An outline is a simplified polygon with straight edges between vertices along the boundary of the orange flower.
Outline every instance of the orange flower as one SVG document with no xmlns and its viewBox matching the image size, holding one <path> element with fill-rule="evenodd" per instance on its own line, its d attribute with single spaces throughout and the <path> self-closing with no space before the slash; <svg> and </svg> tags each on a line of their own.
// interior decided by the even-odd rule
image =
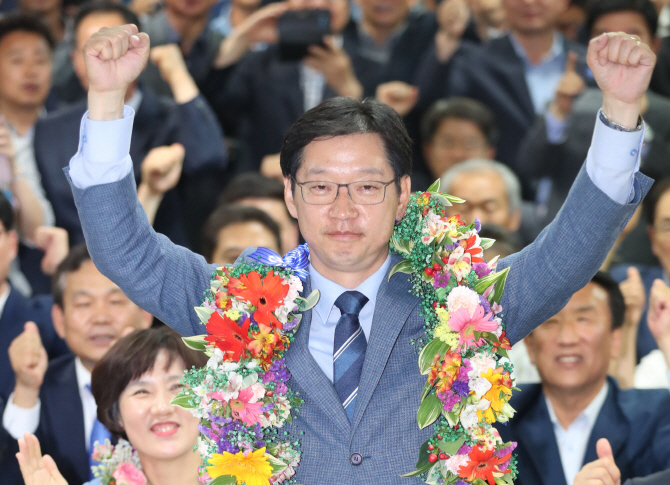
<svg viewBox="0 0 670 485">
<path fill-rule="evenodd" d="M 460 477 L 472 482 L 476 479 L 486 480 L 491 485 L 496 485 L 495 478 L 500 478 L 510 471 L 501 471 L 498 466 L 505 463 L 512 457 L 510 453 L 501 458 L 494 457 L 494 449 L 483 451 L 476 445 L 469 454 L 470 461 L 465 465 L 461 466 L 458 472 Z"/>
<path fill-rule="evenodd" d="M 440 355 L 436 353 L 429 375 L 429 382 L 437 386 L 436 388 L 436 392 L 445 392 L 451 389 L 454 381 L 457 377 L 462 363 L 461 355 L 455 352 L 448 350 L 442 360 Z"/>
<path fill-rule="evenodd" d="M 506 350 L 511 350 L 511 344 L 510 340 L 506 337 L 506 332 L 504 331 L 503 330 L 498 340 L 498 342 L 492 341 L 494 342 L 491 342 L 494 347 Z"/>
<path fill-rule="evenodd" d="M 509 374 L 505 371 L 503 367 L 499 367 L 495 369 L 488 369 L 486 373 L 481 375 L 490 382 L 492 386 L 482 398 L 489 400 L 491 404 L 489 408 L 484 411 L 477 411 L 479 417 L 484 417 L 488 423 L 493 423 L 496 419 L 494 411 L 500 413 L 503 409 L 503 407 L 508 400 L 511 394 L 512 381 Z"/>
<path fill-rule="evenodd" d="M 477 237 L 476 235 L 473 235 L 466 240 L 461 240 L 460 245 L 464 247 L 465 253 L 469 253 L 471 256 L 471 263 L 484 263 L 485 261 L 482 257 L 474 255 L 483 253 L 483 249 L 480 247 L 474 247 L 476 243 Z"/>
<path fill-rule="evenodd" d="M 233 287 L 229 286 L 229 290 L 231 294 L 249 303 L 257 308 L 253 315 L 254 319 L 257 323 L 267 325 L 281 329 L 283 326 L 272 313 L 281 305 L 289 290 L 289 286 L 284 284 L 284 279 L 280 276 L 276 276 L 272 270 L 262 280 L 258 272 L 253 271 L 246 275 L 241 275 L 239 280 L 240 284 Z"/>
<path fill-rule="evenodd" d="M 218 348 L 223 351 L 226 360 L 237 361 L 242 355 L 246 354 L 246 346 L 251 340 L 248 335 L 250 321 L 248 318 L 241 327 L 234 321 L 226 316 L 222 316 L 215 311 L 210 317 L 206 326 L 207 332 L 210 334 L 205 337 L 206 342 L 212 343 Z"/>
<path fill-rule="evenodd" d="M 272 327 L 263 324 L 259 324 L 259 332 L 252 332 L 253 340 L 247 344 L 247 348 L 253 357 L 261 359 L 262 365 L 264 367 L 269 366 L 275 352 L 283 351 L 285 347 L 284 342 L 279 334 L 274 332 Z"/>
</svg>

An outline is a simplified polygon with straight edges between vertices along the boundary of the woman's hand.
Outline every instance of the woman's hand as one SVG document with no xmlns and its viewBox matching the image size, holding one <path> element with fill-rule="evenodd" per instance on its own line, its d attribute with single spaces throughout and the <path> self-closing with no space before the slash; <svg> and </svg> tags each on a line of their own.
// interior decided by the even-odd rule
<svg viewBox="0 0 670 485">
<path fill-rule="evenodd" d="M 62 476 L 52 458 L 48 455 L 42 456 L 39 441 L 34 435 L 27 433 L 18 442 L 20 451 L 16 454 L 24 481 L 26 485 L 68 485 L 66 481 Z"/>
</svg>

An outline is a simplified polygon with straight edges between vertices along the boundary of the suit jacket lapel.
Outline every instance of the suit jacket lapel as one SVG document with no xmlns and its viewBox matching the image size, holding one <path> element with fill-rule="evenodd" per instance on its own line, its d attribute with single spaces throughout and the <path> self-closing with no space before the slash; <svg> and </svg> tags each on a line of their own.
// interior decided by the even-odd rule
<svg viewBox="0 0 670 485">
<path fill-rule="evenodd" d="M 325 415 L 329 416 L 338 427 L 348 435 L 350 431 L 350 423 L 333 385 L 315 361 L 309 349 L 309 339 L 312 311 L 303 312 L 303 318 L 294 340 L 285 356 L 286 364 L 293 377 L 307 394 L 303 397 L 308 401 L 317 405 L 323 410 Z M 308 278 L 304 286 L 304 295 L 308 295 L 311 291 L 311 286 Z"/>
<path fill-rule="evenodd" d="M 620 463 L 627 460 L 619 460 L 620 456 L 625 452 L 625 447 L 629 434 L 629 427 L 628 420 L 619 407 L 617 403 L 617 395 L 619 391 L 615 382 L 612 378 L 608 377 L 609 387 L 607 397 L 599 413 L 590 435 L 583 463 L 584 464 L 597 460 L 596 444 L 599 438 L 606 437 L 611 445 L 615 462 Z"/>
<path fill-rule="evenodd" d="M 500 64 L 505 71 L 505 75 L 500 77 L 502 81 L 508 83 L 508 87 L 517 99 L 524 114 L 527 118 L 531 120 L 535 118 L 535 109 L 530 95 L 530 91 L 526 81 L 523 60 L 518 57 L 511 40 L 508 33 L 508 35 L 500 39 L 494 44 L 492 44 L 491 53 L 505 62 Z"/>
<path fill-rule="evenodd" d="M 398 256 L 393 256 L 390 266 L 377 295 L 370 337 L 366 351 L 365 359 L 356 400 L 353 423 L 354 428 L 358 425 L 382 375 L 391 352 L 402 329 L 413 310 L 420 300 L 410 293 L 412 286 L 409 282 L 408 276 L 403 274 L 395 274 L 390 282 L 388 278 L 389 271 L 402 259 Z M 410 341 L 399 344 L 410 345 Z"/>
<path fill-rule="evenodd" d="M 537 397 L 522 419 L 518 416 L 510 421 L 510 425 L 515 429 L 514 435 L 519 438 L 523 437 L 523 440 L 519 439 L 519 446 L 525 448 L 524 457 L 528 457 L 531 461 L 524 466 L 534 466 L 537 477 L 542 477 L 542 485 L 567 485 L 564 475 L 557 443 L 545 400 L 539 392 Z"/>
</svg>

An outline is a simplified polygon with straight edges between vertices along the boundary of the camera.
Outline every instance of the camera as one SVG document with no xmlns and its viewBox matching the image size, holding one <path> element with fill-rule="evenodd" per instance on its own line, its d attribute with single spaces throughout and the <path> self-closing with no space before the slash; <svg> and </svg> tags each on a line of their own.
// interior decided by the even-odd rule
<svg viewBox="0 0 670 485">
<path fill-rule="evenodd" d="M 294 10 L 288 11 L 281 16 L 278 21 L 279 45 L 280 59 L 283 61 L 295 61 L 303 59 L 307 54 L 309 45 L 323 45 L 323 37 L 331 33 L 330 22 L 330 11 L 323 9 L 311 9 L 307 10 Z"/>
</svg>

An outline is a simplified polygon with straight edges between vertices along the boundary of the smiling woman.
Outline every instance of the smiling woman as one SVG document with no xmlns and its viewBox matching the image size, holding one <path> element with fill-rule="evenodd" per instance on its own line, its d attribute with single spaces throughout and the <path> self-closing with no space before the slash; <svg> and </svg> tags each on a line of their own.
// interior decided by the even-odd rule
<svg viewBox="0 0 670 485">
<path fill-rule="evenodd" d="M 96 449 L 103 464 L 95 473 L 98 477 L 87 485 L 106 485 L 110 483 L 128 483 L 133 485 L 158 484 L 198 485 L 198 470 L 200 455 L 192 452 L 199 434 L 197 419 L 188 412 L 169 403 L 182 387 L 180 380 L 185 369 L 202 366 L 207 362 L 204 354 L 190 350 L 183 344 L 177 333 L 165 327 L 136 331 L 118 341 L 93 370 L 91 390 L 96 400 L 98 419 L 117 438 L 130 441 L 130 445 L 121 440 L 114 450 L 107 446 Z M 20 441 L 19 462 L 26 485 L 66 485 L 49 456 L 42 457 L 37 439 L 30 435 Z"/>
</svg>

